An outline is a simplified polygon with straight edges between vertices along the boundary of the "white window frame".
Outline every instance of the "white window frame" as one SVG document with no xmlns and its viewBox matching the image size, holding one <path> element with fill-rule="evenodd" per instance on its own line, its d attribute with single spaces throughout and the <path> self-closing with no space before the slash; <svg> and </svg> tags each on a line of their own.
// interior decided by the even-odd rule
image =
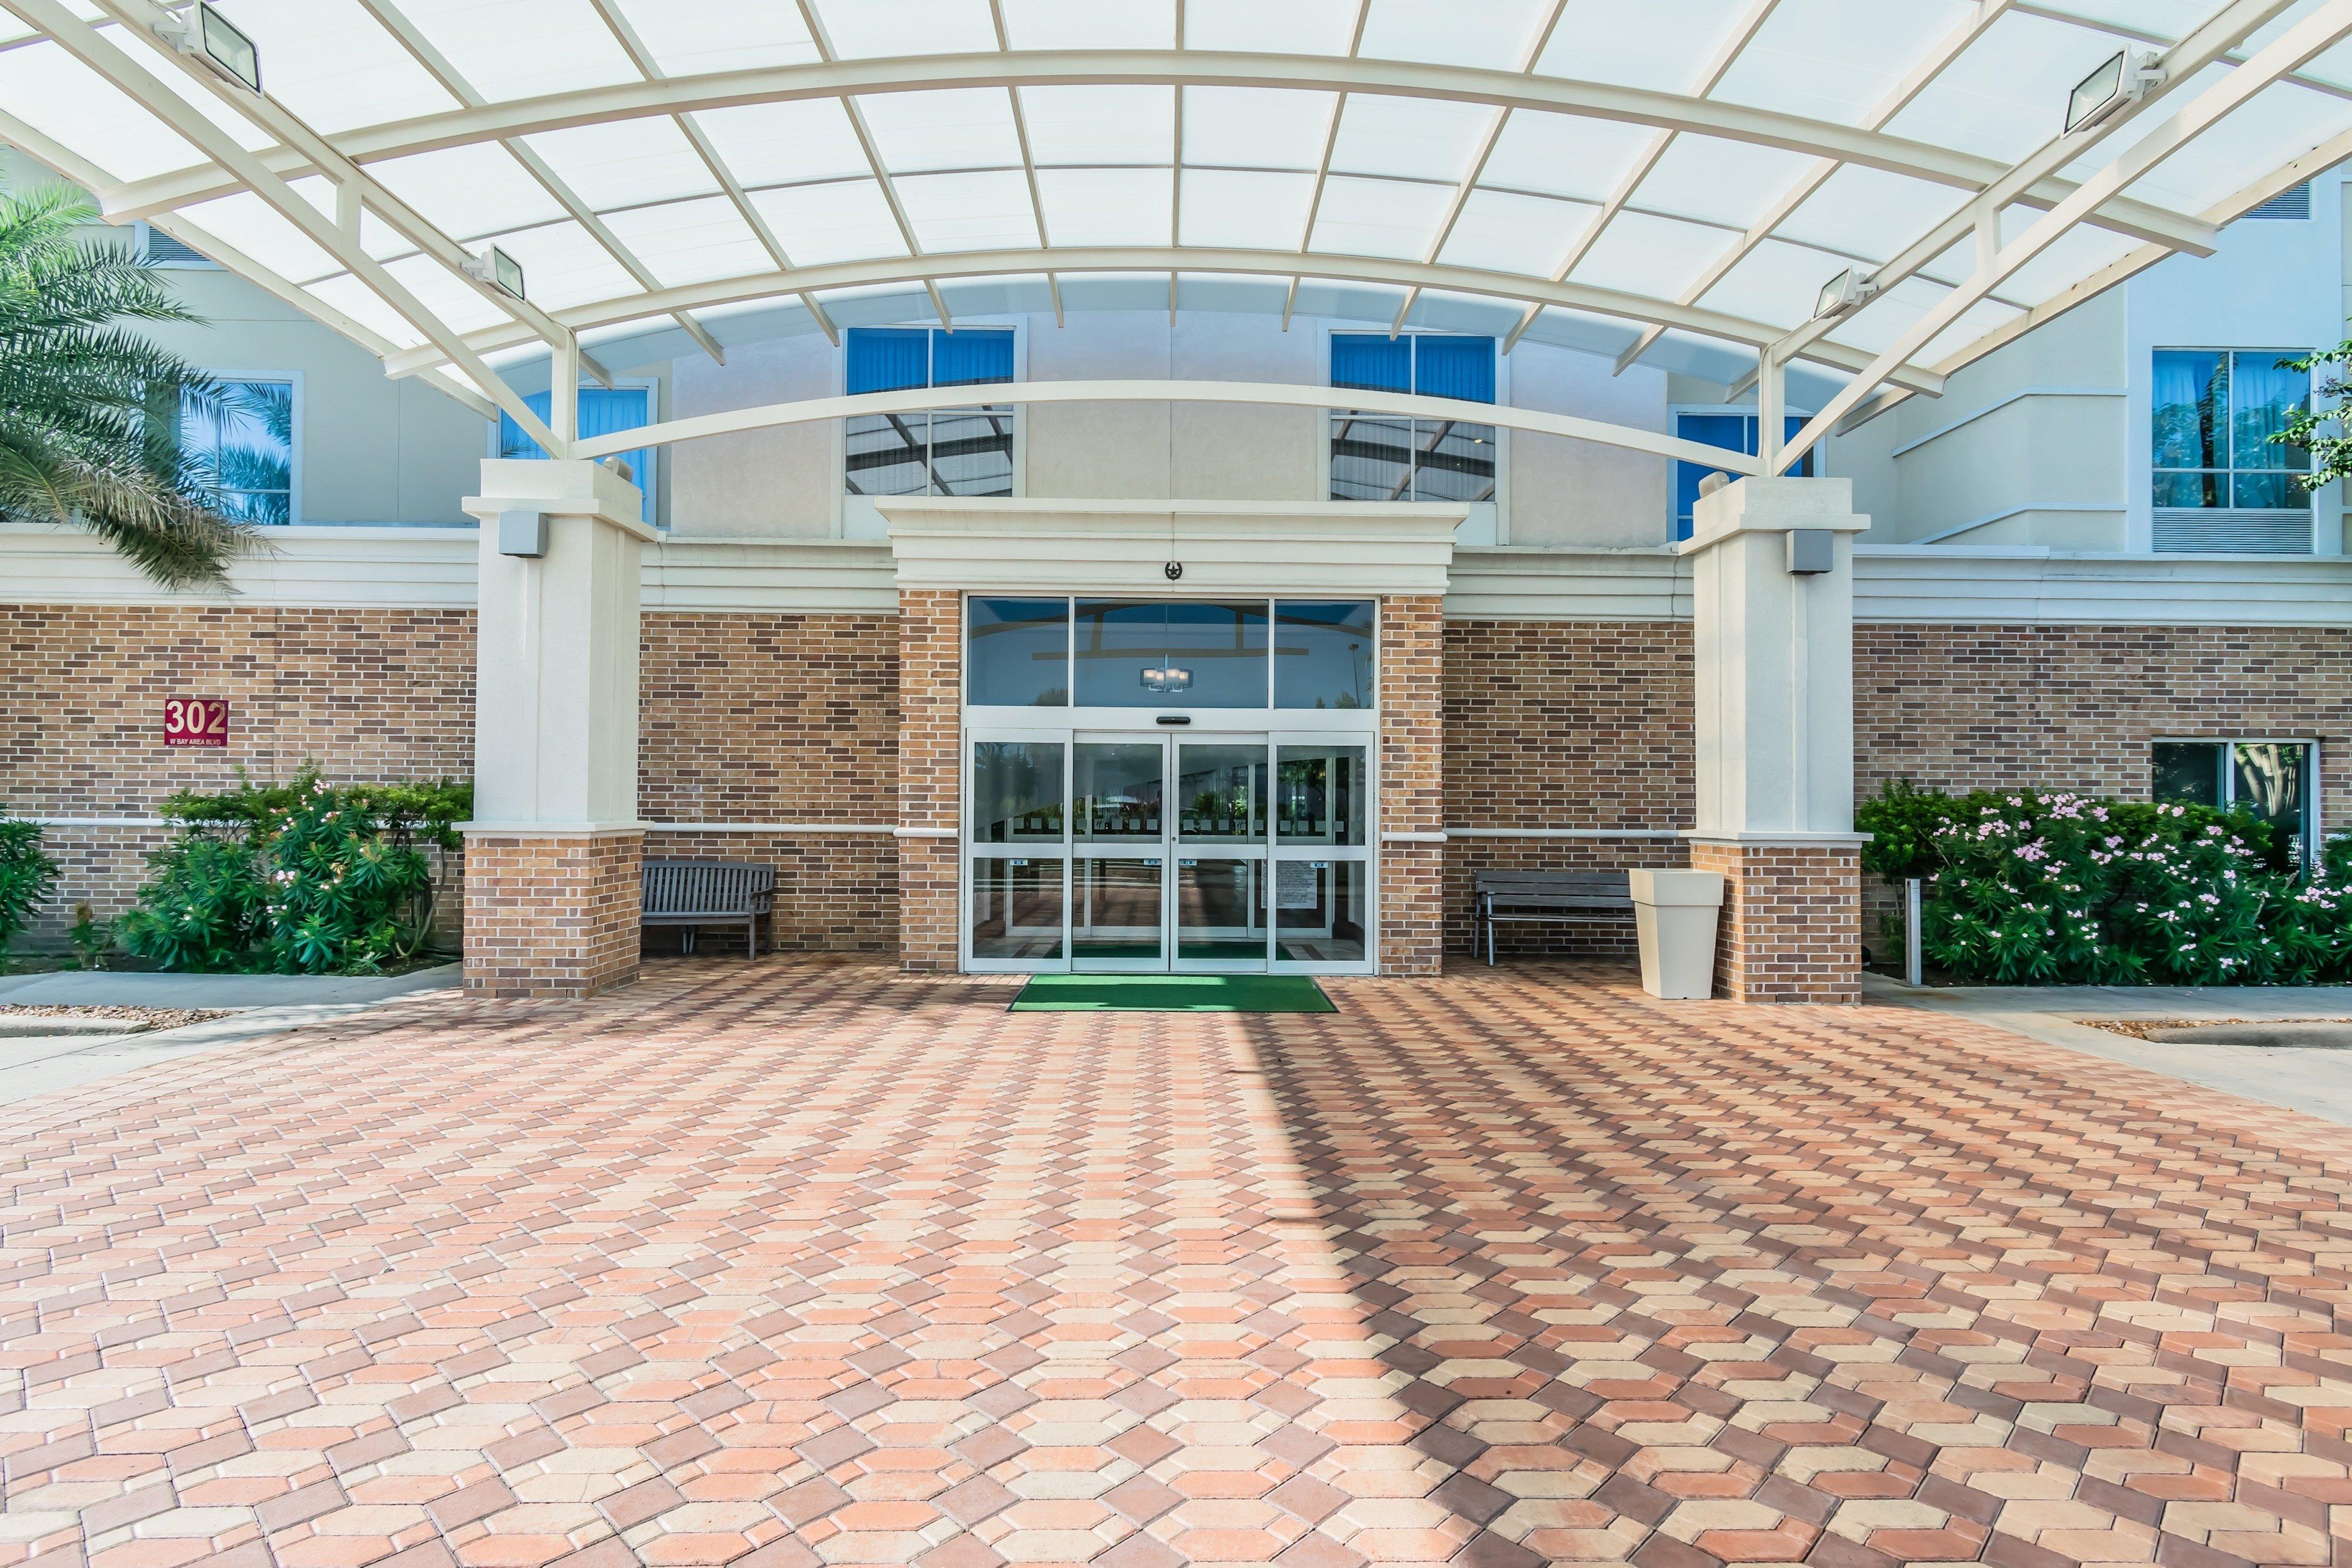
<svg viewBox="0 0 2352 1568">
<path fill-rule="evenodd" d="M 290 385 L 292 403 L 289 497 L 289 527 L 304 523 L 303 459 L 306 433 L 306 373 L 299 371 L 225 369 L 199 366 L 204 375 L 220 382 L 277 382 Z"/>
<path fill-rule="evenodd" d="M 647 520 L 657 528 L 667 529 L 669 520 L 665 499 L 658 486 L 666 447 L 656 445 L 646 448 L 646 469 L 631 480 L 650 501 L 652 515 Z M 660 423 L 667 417 L 662 402 L 662 387 L 658 377 L 614 377 L 612 390 L 644 390 L 647 392 L 646 413 L 648 425 Z M 501 422 L 494 413 L 488 422 L 486 436 L 486 456 L 495 460 L 501 456 L 500 434 Z M 606 390 L 583 382 L 581 391 Z"/>
<path fill-rule="evenodd" d="M 2314 736 L 2231 733 L 2191 735 L 2161 734 L 2150 737 L 2147 742 L 2151 803 L 2165 803 L 2154 800 L 2154 747 L 2160 745 L 2217 745 L 2233 749 L 2243 745 L 2295 745 L 2306 749 L 2308 802 L 2302 856 L 2305 864 L 2315 864 L 2325 838 L 2322 740 Z M 2221 808 L 2226 811 L 2234 804 L 2236 784 L 2234 768 L 2224 767 L 2221 776 L 2224 798 Z"/>
<path fill-rule="evenodd" d="M 851 496 L 846 484 L 846 419 L 830 421 L 833 477 L 832 537 L 879 540 L 887 536 L 871 496 Z M 1013 378 L 1016 382 L 1028 382 L 1028 323 L 1025 318 L 1014 316 L 958 318 L 955 329 L 1011 330 L 1013 336 Z M 1013 497 L 1026 497 L 1026 466 L 1029 422 L 1024 404 L 1013 406 L 1011 493 Z M 846 395 L 846 336 L 841 347 L 831 352 L 830 392 L 837 396 Z M 861 326 L 940 329 L 935 321 L 857 323 Z"/>
<path fill-rule="evenodd" d="M 2276 473 L 2282 471 L 2242 468 L 2234 464 L 2218 470 L 2161 468 L 2155 462 L 2154 424 L 2158 408 L 2155 392 L 2157 376 L 2156 359 L 2166 354 L 2214 354 L 2236 357 L 2269 356 L 2276 359 L 2301 358 L 2315 350 L 2300 348 L 2263 348 L 2162 343 L 2152 346 L 2147 361 L 2148 380 L 2147 424 L 2140 433 L 2141 450 L 2147 457 L 2147 486 L 2145 492 L 2152 517 L 2157 513 L 2200 513 L 2216 517 L 2241 515 L 2284 517 L 2308 513 L 2317 528 L 2318 492 L 2304 490 L 2302 505 L 2275 508 L 2245 508 L 2235 506 L 2234 479 L 2241 473 Z M 2198 474 L 2215 472 L 2227 477 L 2231 504 L 2220 507 L 2176 507 L 2158 504 L 2154 492 L 2165 474 Z M 2225 411 L 2223 426 L 2231 445 L 2231 457 L 2235 458 L 2235 434 Z M 2316 387 L 2307 372 L 2305 407 L 2309 406 Z M 2235 379 L 2234 363 L 2231 372 L 2233 386 Z"/>
<path fill-rule="evenodd" d="M 1364 841 L 1360 847 L 1277 841 L 1269 824 L 1269 863 L 1287 860 L 1350 860 L 1363 865 L 1368 921 L 1364 959 L 1341 963 L 1276 959 L 1261 973 L 1371 976 L 1380 972 L 1382 929 L 1381 731 L 1385 688 L 1385 601 L 1379 595 L 1286 592 L 1211 594 L 1196 589 L 1187 593 L 969 591 L 959 598 L 958 862 L 956 908 L 959 968 L 972 973 L 1072 973 L 1070 923 L 1076 852 L 1071 810 L 1076 743 L 1129 733 L 1162 740 L 1244 738 L 1278 748 L 1282 745 L 1348 744 L 1364 747 L 1368 793 Z M 975 598 L 1064 599 L 1071 608 L 1066 625 L 1075 696 L 1076 601 L 1105 597 L 1137 602 L 1265 600 L 1269 612 L 1267 704 L 1263 707 L 1195 709 L 1068 706 L 1054 708 L 974 706 L 969 701 L 969 602 Z M 1374 607 L 1372 706 L 1355 709 L 1276 708 L 1272 606 L 1283 599 L 1318 601 L 1361 599 Z M 971 893 L 973 860 L 1060 857 L 1063 867 L 1063 942 L 1060 960 L 975 959 L 971 954 Z M 1063 747 L 1063 824 L 1061 843 L 982 845 L 973 841 L 974 747 L 994 741 L 1055 743 Z M 1189 713 L 1192 722 L 1180 727 L 1160 723 L 1161 715 Z"/>
<path fill-rule="evenodd" d="M 1459 532 L 1459 542 L 1465 544 L 1507 544 L 1510 540 L 1510 478 L 1513 431 L 1498 425 L 1494 427 L 1496 448 L 1495 496 L 1491 502 L 1471 503 L 1472 516 Z M 1339 394 L 1331 382 L 1332 340 L 1337 335 L 1365 336 L 1386 335 L 1381 328 L 1326 321 L 1319 326 L 1318 347 L 1322 385 Z M 1337 402 L 1321 411 L 1317 440 L 1318 462 L 1317 499 L 1329 501 L 1331 485 L 1331 417 L 1340 410 Z M 1496 336 L 1496 407 L 1513 407 L 1510 378 L 1511 356 L 1502 351 L 1501 339 Z M 1394 335 L 1399 338 L 1420 336 L 1464 337 L 1493 335 L 1471 332 L 1455 332 L 1434 328 L 1409 328 Z M 1477 508 L 1492 507 L 1491 538 Z M 1460 503 L 1414 503 L 1443 506 Z"/>
</svg>

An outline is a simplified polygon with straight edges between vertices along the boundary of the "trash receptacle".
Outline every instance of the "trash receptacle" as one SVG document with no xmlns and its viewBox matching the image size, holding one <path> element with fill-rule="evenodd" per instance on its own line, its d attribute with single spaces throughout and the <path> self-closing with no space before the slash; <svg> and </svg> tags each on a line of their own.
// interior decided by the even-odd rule
<svg viewBox="0 0 2352 1568">
<path fill-rule="evenodd" d="M 1636 869 L 1630 872 L 1630 889 L 1635 910 L 1643 984 L 1647 992 L 1664 999 L 1704 999 L 1711 996 L 1716 961 L 1717 925 L 1726 881 L 1722 873 L 1697 871 Z"/>
</svg>

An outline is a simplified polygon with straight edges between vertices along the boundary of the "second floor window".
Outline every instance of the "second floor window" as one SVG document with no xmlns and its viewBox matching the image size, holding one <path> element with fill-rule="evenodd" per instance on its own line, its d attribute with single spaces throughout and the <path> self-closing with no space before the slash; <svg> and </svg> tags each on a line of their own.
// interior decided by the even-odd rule
<svg viewBox="0 0 2352 1568">
<path fill-rule="evenodd" d="M 2158 508 L 2306 511 L 2311 502 L 2299 476 L 2310 470 L 2309 451 L 2271 442 L 2305 406 L 2310 395 L 2308 373 L 2282 368 L 2281 361 L 2297 356 L 2285 350 L 2158 350 L 2153 359 L 2153 504 Z"/>
<path fill-rule="evenodd" d="M 178 436 L 183 453 L 226 517 L 255 525 L 285 525 L 295 521 L 292 501 L 294 469 L 294 384 L 288 380 L 241 379 L 220 381 L 221 397 L 216 400 L 183 399 Z"/>
<path fill-rule="evenodd" d="M 582 387 L 578 393 L 578 434 L 583 439 L 638 429 L 652 423 L 653 388 L 624 385 L 613 388 Z M 656 489 L 653 469 L 656 449 L 641 447 L 619 455 L 630 470 L 631 481 L 642 490 L 644 521 L 655 523 Z M 499 456 L 511 459 L 544 459 L 548 454 L 509 415 L 500 413 Z M 551 418 L 551 395 L 542 392 L 526 395 L 524 403 L 543 421 Z"/>
<path fill-rule="evenodd" d="M 1483 502 L 1496 499 L 1496 444 L 1495 426 L 1448 420 L 1425 420 L 1335 409 L 1331 414 L 1330 499 L 1359 501 Z M 1496 343 L 1490 337 L 1425 334 L 1391 336 L 1377 332 L 1331 335 L 1331 387 L 1420 394 L 1493 404 L 1496 401 Z"/>
<path fill-rule="evenodd" d="M 946 406 L 916 412 L 858 416 L 846 421 L 845 482 L 849 494 L 873 496 L 1009 496 L 1013 494 L 1014 411 L 1010 405 L 955 406 Z M 879 328 L 849 329 L 845 334 L 845 391 L 850 394 L 1006 382 L 1015 380 L 1014 333 L 1007 329 Z"/>
<path fill-rule="evenodd" d="M 1752 456 L 1759 452 L 1759 415 L 1734 411 L 1678 411 L 1675 416 L 1675 434 L 1680 439 L 1702 443 Z M 1674 501 L 1673 538 L 1677 541 L 1692 538 L 1700 484 L 1708 474 L 1719 471 L 1702 465 L 1677 461 L 1674 465 Z M 1784 442 L 1792 440 L 1809 421 L 1809 414 L 1785 415 Z M 1813 453 L 1809 449 L 1790 472 L 1791 476 L 1809 477 L 1814 474 Z"/>
</svg>

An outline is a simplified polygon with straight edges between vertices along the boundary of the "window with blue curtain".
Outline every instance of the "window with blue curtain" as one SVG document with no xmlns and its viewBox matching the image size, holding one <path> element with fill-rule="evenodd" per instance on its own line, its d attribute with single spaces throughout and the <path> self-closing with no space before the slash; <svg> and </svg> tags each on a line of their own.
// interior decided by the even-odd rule
<svg viewBox="0 0 2352 1568">
<path fill-rule="evenodd" d="M 1675 415 L 1675 434 L 1681 438 L 1753 456 L 1759 452 L 1759 415 L 1735 413 L 1680 413 Z M 1707 474 L 1721 471 L 1696 463 L 1675 463 L 1675 513 L 1672 537 L 1677 541 L 1692 537 L 1699 485 Z M 1790 441 L 1801 433 L 1810 415 L 1787 415 L 1783 441 Z M 1813 476 L 1813 453 L 1809 449 L 1790 472 L 1794 477 Z"/>
<path fill-rule="evenodd" d="M 651 389 L 640 387 L 598 388 L 586 386 L 579 391 L 579 435 L 583 439 L 641 428 L 651 423 Z M 548 455 L 509 414 L 500 413 L 499 455 L 510 459 L 545 459 Z M 655 521 L 656 490 L 650 465 L 654 449 L 640 447 L 618 455 L 629 466 L 635 483 L 644 493 L 644 517 L 648 523 Z M 551 398 L 548 392 L 526 395 L 525 403 L 542 422 L 551 418 Z"/>
<path fill-rule="evenodd" d="M 1009 404 L 856 416 L 845 422 L 845 487 L 853 495 L 1012 495 L 1014 410 Z M 1014 332 L 1005 329 L 854 328 L 845 334 L 845 389 L 850 394 L 1008 382 L 1015 380 Z"/>
<path fill-rule="evenodd" d="M 1341 500 L 1489 502 L 1496 497 L 1496 439 L 1494 426 L 1336 410 L 1332 413 L 1330 498 Z M 1332 333 L 1330 382 L 1334 388 L 1404 392 L 1492 404 L 1496 397 L 1496 340 L 1483 335 Z"/>
<path fill-rule="evenodd" d="M 2158 508 L 2306 511 L 2312 503 L 2300 477 L 2310 472 L 2310 452 L 2272 441 L 2309 402 L 2310 376 L 2281 363 L 2298 355 L 2280 350 L 2172 350 L 2155 352 L 2151 399 L 2154 504 Z"/>
</svg>

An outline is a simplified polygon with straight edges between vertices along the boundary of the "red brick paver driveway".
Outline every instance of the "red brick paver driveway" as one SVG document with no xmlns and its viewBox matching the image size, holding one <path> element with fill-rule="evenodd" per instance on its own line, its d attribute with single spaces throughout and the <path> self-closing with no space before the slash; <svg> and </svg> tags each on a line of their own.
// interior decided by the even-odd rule
<svg viewBox="0 0 2352 1568">
<path fill-rule="evenodd" d="M 2352 1133 L 1924 1014 L 1653 1003 L 1618 982 L 1524 968 L 1419 984 L 1339 983 L 1338 1016 L 1008 1015 L 1004 983 L 908 980 L 870 967 L 700 961 L 590 1006 L 500 1007 L 444 998 L 0 1110 L 0 1562 L 235 1564 L 1248 1563 L 1815 1562 L 2316 1563 L 2352 1554 L 2352 1342 L 2344 1337 Z"/>
</svg>

